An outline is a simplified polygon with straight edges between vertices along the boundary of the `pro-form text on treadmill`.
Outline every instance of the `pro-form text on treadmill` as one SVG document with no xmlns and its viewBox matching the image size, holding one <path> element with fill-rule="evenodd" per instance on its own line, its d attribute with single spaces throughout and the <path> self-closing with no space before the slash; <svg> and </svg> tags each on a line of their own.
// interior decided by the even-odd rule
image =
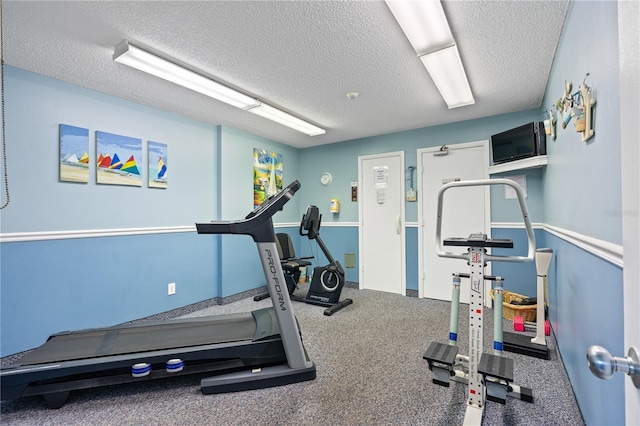
<svg viewBox="0 0 640 426">
<path fill-rule="evenodd" d="M 277 271 L 276 265 L 273 257 L 271 249 L 265 249 L 268 257 L 269 267 L 271 275 L 271 278 L 274 284 L 275 289 L 279 306 L 281 310 L 286 310 L 285 302 L 284 301 L 284 297 L 278 276 Z"/>
</svg>

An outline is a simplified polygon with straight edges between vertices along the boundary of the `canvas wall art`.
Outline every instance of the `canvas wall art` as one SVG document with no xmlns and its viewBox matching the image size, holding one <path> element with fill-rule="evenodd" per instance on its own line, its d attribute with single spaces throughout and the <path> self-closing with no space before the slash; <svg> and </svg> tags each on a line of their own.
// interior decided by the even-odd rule
<svg viewBox="0 0 640 426">
<path fill-rule="evenodd" d="M 254 174 L 253 178 L 254 192 L 254 208 L 260 205 L 264 200 L 282 190 L 283 186 L 283 167 L 282 154 L 270 151 L 254 148 Z"/>
<path fill-rule="evenodd" d="M 98 131 L 96 131 L 96 140 L 97 166 L 96 183 L 101 184 L 135 186 L 142 186 L 141 168 L 142 152 L 142 140 L 135 138 Z"/>
<path fill-rule="evenodd" d="M 59 159 L 60 163 L 59 174 L 59 181 L 70 182 L 89 183 L 89 129 L 77 127 L 65 124 L 59 124 Z"/>
<path fill-rule="evenodd" d="M 151 188 L 167 188 L 168 181 L 167 156 L 167 145 L 162 143 L 150 141 L 148 143 L 148 170 L 149 168 L 148 185 Z"/>
</svg>

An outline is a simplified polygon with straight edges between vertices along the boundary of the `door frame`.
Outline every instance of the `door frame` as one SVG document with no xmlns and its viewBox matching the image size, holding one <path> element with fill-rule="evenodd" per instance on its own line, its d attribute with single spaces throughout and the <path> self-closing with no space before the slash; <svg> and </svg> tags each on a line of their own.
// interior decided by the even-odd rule
<svg viewBox="0 0 640 426">
<path fill-rule="evenodd" d="M 418 298 L 425 298 L 425 278 L 426 276 L 424 256 L 426 252 L 423 229 L 425 225 L 422 202 L 418 202 L 418 247 L 419 269 L 418 273 L 419 281 L 419 285 Z M 462 143 L 447 145 L 449 150 L 466 149 L 479 147 L 483 149 L 485 161 L 484 171 L 485 179 L 489 179 L 489 140 L 481 140 L 472 142 Z M 417 154 L 417 189 L 419 197 L 423 197 L 422 179 L 425 172 L 422 163 L 422 155 L 432 153 L 442 150 L 440 146 L 437 147 L 433 147 L 418 149 Z M 485 228 L 487 231 L 487 236 L 491 238 L 491 218 L 490 191 L 489 187 L 485 187 Z M 485 304 L 490 304 L 490 292 L 485 285 Z M 491 274 L 491 267 L 489 262 L 486 273 Z M 437 213 L 434 210 L 433 214 Z"/>
<path fill-rule="evenodd" d="M 640 150 L 638 146 L 638 123 L 637 119 L 640 108 L 637 97 L 638 54 L 640 48 L 637 39 L 638 12 L 640 8 L 637 2 L 619 2 L 618 7 L 618 20 L 620 100 L 621 159 L 622 212 L 632 212 L 622 216 L 624 264 L 623 268 L 624 322 L 624 353 L 613 355 L 625 357 L 630 347 L 640 348 L 640 313 L 637 308 L 640 304 L 640 289 L 638 285 L 638 277 L 640 273 L 640 221 L 637 213 L 640 206 L 640 189 L 637 184 L 639 175 L 637 165 L 640 160 Z M 624 379 L 625 395 L 625 424 L 640 424 L 640 389 L 635 388 L 628 376 Z"/>
<path fill-rule="evenodd" d="M 363 172 L 362 165 L 363 161 L 396 156 L 400 156 L 400 182 L 403 182 L 401 193 L 402 201 L 400 205 L 401 231 L 401 271 L 400 294 L 406 296 L 406 211 L 404 192 L 406 184 L 405 175 L 405 151 L 390 152 L 375 154 L 358 156 L 358 186 L 359 200 L 358 204 L 359 256 L 359 289 L 364 289 L 363 281 L 365 260 L 363 256 L 363 236 L 364 232 L 363 221 L 363 205 L 362 198 L 363 178 L 362 174 Z"/>
</svg>

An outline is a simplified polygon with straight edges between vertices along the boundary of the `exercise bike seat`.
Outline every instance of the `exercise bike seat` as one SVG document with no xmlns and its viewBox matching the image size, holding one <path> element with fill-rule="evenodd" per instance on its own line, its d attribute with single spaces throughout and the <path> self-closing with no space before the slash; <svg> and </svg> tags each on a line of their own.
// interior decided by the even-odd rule
<svg viewBox="0 0 640 426">
<path fill-rule="evenodd" d="M 312 259 L 313 256 L 308 257 L 296 258 L 295 250 L 289 234 L 285 233 L 276 233 L 276 244 L 283 268 L 297 268 L 312 265 L 307 259 Z"/>
<path fill-rule="evenodd" d="M 306 259 L 313 259 L 313 256 L 308 257 L 296 258 L 295 251 L 291 238 L 288 233 L 276 233 L 276 246 L 285 278 L 288 292 L 290 296 L 295 292 L 301 273 L 300 268 L 309 266 L 313 264 Z M 265 292 L 254 296 L 254 301 L 259 301 L 269 297 L 269 293 Z"/>
<path fill-rule="evenodd" d="M 296 258 L 295 251 L 290 235 L 286 233 L 276 233 L 276 244 L 281 261 L 281 265 L 287 282 L 288 291 L 291 296 L 296 289 L 301 275 L 300 268 L 309 266 L 312 264 L 306 259 L 312 259 L 314 256 L 308 257 Z"/>
</svg>

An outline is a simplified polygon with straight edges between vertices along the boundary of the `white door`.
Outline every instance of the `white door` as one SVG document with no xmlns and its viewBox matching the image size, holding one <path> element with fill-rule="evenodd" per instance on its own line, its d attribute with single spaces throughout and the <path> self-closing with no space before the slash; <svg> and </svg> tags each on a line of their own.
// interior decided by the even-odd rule
<svg viewBox="0 0 640 426">
<path fill-rule="evenodd" d="M 423 297 L 451 301 L 452 274 L 458 272 L 469 272 L 469 268 L 463 260 L 437 257 L 435 249 L 435 242 L 437 194 L 443 184 L 457 180 L 475 180 L 488 178 L 488 141 L 450 145 L 445 156 L 439 148 L 430 148 L 418 150 L 419 201 L 418 210 L 419 226 L 419 297 Z M 473 233 L 482 232 L 490 236 L 490 220 L 489 187 L 465 187 L 449 189 L 444 196 L 442 223 L 442 238 L 465 237 Z M 463 280 L 460 290 L 460 303 L 469 303 L 470 285 Z M 447 251 L 464 253 L 466 248 L 447 247 Z M 486 274 L 491 273 L 488 264 Z M 489 294 L 486 289 L 485 296 Z"/>
<path fill-rule="evenodd" d="M 390 292 L 405 295 L 406 291 L 405 252 L 405 234 L 404 219 L 405 215 L 404 192 L 404 151 L 358 157 L 359 195 L 359 255 L 360 261 L 359 280 L 360 288 Z"/>
</svg>

